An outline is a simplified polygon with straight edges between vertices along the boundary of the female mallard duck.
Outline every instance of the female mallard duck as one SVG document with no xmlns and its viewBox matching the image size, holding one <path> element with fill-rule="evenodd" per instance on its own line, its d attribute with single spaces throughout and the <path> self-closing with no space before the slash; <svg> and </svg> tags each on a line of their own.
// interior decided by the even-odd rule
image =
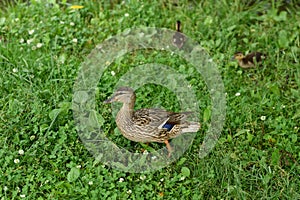
<svg viewBox="0 0 300 200">
<path fill-rule="evenodd" d="M 174 138 L 183 133 L 197 132 L 200 128 L 200 124 L 196 122 L 189 122 L 185 120 L 187 116 L 193 112 L 183 112 L 179 113 L 171 112 L 156 108 L 147 109 L 145 108 L 134 111 L 135 100 L 136 98 L 134 90 L 128 87 L 120 87 L 113 95 L 113 96 L 103 102 L 105 103 L 120 102 L 124 104 L 117 114 L 116 119 L 116 123 L 121 132 L 123 136 L 130 140 L 137 142 L 144 142 L 142 143 L 154 142 L 165 143 L 169 152 L 168 156 L 170 156 L 172 151 L 171 147 L 168 140 Z"/>
<path fill-rule="evenodd" d="M 237 60 L 240 67 L 245 68 L 253 68 L 259 63 L 263 61 L 261 60 L 264 60 L 266 56 L 266 54 L 259 52 L 254 52 L 250 53 L 245 56 L 245 55 L 242 54 L 244 53 L 238 52 L 234 54 L 233 59 L 235 59 Z"/>
</svg>

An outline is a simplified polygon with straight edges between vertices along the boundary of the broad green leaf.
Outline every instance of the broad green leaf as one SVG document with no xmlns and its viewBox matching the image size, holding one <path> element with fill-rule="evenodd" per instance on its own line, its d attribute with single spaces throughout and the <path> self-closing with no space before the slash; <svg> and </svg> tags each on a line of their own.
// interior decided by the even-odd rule
<svg viewBox="0 0 300 200">
<path fill-rule="evenodd" d="M 79 178 L 80 174 L 80 170 L 78 168 L 74 167 L 72 168 L 71 169 L 67 176 L 67 180 L 70 182 L 74 182 L 75 181 Z"/>
<path fill-rule="evenodd" d="M 182 167 L 181 170 L 181 174 L 185 177 L 189 177 L 190 176 L 190 172 L 189 168 L 185 167 Z"/>
</svg>

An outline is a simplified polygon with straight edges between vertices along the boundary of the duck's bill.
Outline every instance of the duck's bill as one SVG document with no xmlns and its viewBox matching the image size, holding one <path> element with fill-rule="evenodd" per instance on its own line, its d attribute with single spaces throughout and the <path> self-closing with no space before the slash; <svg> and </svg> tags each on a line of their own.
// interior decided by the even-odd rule
<svg viewBox="0 0 300 200">
<path fill-rule="evenodd" d="M 108 103 L 112 103 L 114 100 L 114 96 L 104 101 L 103 103 L 108 104 Z"/>
</svg>

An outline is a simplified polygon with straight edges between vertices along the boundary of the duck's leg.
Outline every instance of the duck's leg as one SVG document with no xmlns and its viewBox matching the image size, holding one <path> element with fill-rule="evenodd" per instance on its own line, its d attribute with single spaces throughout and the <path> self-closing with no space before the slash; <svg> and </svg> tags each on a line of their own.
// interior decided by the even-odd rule
<svg viewBox="0 0 300 200">
<path fill-rule="evenodd" d="M 172 152 L 172 150 L 171 146 L 168 141 L 169 140 L 165 140 L 164 143 L 165 143 L 168 150 L 168 157 L 170 157 Z"/>
</svg>

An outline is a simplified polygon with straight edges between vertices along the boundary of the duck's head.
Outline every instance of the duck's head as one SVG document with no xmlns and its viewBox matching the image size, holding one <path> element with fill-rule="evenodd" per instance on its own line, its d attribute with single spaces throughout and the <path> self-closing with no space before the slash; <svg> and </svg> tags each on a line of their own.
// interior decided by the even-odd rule
<svg viewBox="0 0 300 200">
<path fill-rule="evenodd" d="M 126 103 L 130 103 L 134 101 L 135 99 L 135 94 L 133 89 L 128 87 L 121 87 L 108 99 L 103 102 L 106 103 L 119 102 Z"/>
<path fill-rule="evenodd" d="M 239 52 L 236 52 L 232 58 L 233 61 L 234 59 L 237 60 L 241 60 L 245 57 L 243 53 Z"/>
</svg>

